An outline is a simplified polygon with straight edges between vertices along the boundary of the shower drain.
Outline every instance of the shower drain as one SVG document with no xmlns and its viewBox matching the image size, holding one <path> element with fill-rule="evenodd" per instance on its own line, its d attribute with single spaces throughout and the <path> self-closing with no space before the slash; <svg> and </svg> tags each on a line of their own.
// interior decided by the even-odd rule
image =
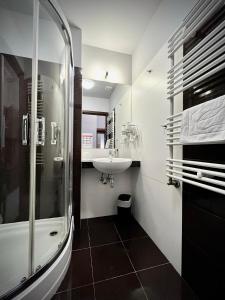
<svg viewBox="0 0 225 300">
<path fill-rule="evenodd" d="M 50 231 L 50 236 L 54 236 L 58 234 L 58 231 L 52 231 L 51 233 Z"/>
</svg>

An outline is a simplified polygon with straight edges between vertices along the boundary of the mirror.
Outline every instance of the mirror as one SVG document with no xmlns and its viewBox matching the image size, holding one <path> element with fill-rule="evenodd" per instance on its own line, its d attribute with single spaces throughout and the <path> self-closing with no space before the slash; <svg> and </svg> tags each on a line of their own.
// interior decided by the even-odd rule
<svg viewBox="0 0 225 300">
<path fill-rule="evenodd" d="M 97 148 L 104 149 L 106 145 L 107 139 L 107 122 L 108 112 L 91 111 L 85 110 L 84 110 L 82 114 L 82 142 L 83 148 Z"/>
<path fill-rule="evenodd" d="M 83 79 L 82 85 L 83 87 L 83 95 L 82 118 L 82 149 L 112 149 L 117 147 L 120 132 L 118 125 L 121 127 L 123 117 L 120 113 L 122 104 L 122 99 L 125 92 L 129 91 L 128 97 L 130 102 L 131 96 L 130 92 L 131 88 L 129 85 L 125 85 L 103 81 L 87 79 Z M 116 124 L 117 120 L 118 116 L 118 124 Z M 129 114 L 129 108 L 127 113 Z"/>
</svg>

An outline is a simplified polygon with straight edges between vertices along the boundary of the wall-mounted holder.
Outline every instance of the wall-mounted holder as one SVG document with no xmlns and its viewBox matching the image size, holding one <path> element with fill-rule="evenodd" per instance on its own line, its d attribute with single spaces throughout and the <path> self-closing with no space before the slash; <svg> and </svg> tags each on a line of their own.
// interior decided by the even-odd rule
<svg viewBox="0 0 225 300">
<path fill-rule="evenodd" d="M 136 125 L 130 122 L 125 123 L 127 124 L 122 125 L 122 130 L 121 134 L 124 140 L 124 142 L 128 144 L 137 142 L 139 138 L 139 134 L 138 129 Z"/>
<path fill-rule="evenodd" d="M 175 188 L 179 188 L 180 186 L 180 182 L 178 180 L 174 180 L 171 178 L 169 178 L 167 185 L 171 185 L 175 187 Z"/>
</svg>

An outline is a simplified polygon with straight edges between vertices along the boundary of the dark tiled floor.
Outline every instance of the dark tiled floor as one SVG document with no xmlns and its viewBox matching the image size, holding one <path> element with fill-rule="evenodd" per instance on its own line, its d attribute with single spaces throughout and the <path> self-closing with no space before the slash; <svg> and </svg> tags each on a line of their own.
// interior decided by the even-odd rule
<svg viewBox="0 0 225 300">
<path fill-rule="evenodd" d="M 87 286 L 79 288 L 73 289 L 58 293 L 55 295 L 54 300 L 69 300 L 73 299 L 78 300 L 94 300 L 94 290 L 93 285 L 89 285 L 91 286 Z"/>
<path fill-rule="evenodd" d="M 188 300 L 197 299 L 197 298 L 192 291 L 188 286 L 184 280 L 182 280 L 178 274 L 170 264 L 159 267 L 150 269 L 143 271 L 138 272 L 138 275 L 146 292 L 149 299 L 156 300 L 177 299 Z"/>
<path fill-rule="evenodd" d="M 117 220 L 115 221 L 116 227 L 119 233 L 122 240 L 132 239 L 134 238 L 147 236 L 146 232 L 143 229 L 137 222 L 135 219 L 131 218 L 129 222 L 127 225 L 122 222 Z"/>
<path fill-rule="evenodd" d="M 146 300 L 145 294 L 135 274 L 129 274 L 129 275 L 101 282 L 96 284 L 95 287 L 96 299 L 101 300 L 118 300 L 131 299 Z"/>
<path fill-rule="evenodd" d="M 89 243 L 88 228 L 87 219 L 83 220 L 81 220 L 81 227 L 80 232 L 79 232 L 77 237 L 73 239 L 73 250 L 80 249 L 89 248 Z"/>
<path fill-rule="evenodd" d="M 90 284 L 93 282 L 92 277 L 91 258 L 90 253 L 90 249 L 83 249 L 85 250 L 81 250 L 73 251 L 70 265 L 69 269 L 58 291 L 62 291 L 67 290 L 74 288 L 79 287 Z"/>
<path fill-rule="evenodd" d="M 166 258 L 160 251 L 149 237 L 145 237 L 143 238 L 135 239 L 123 242 L 127 250 L 129 256 L 136 270 L 139 270 L 159 265 L 168 262 Z"/>
<path fill-rule="evenodd" d="M 80 234 L 76 236 L 73 242 L 73 252 L 70 267 L 64 280 L 53 300 L 73 299 L 78 300 L 191 300 L 196 298 L 191 290 L 174 269 L 142 228 L 133 218 L 125 223 L 120 222 L 114 217 L 106 217 L 84 220 L 82 221 Z"/>
<path fill-rule="evenodd" d="M 120 240 L 115 228 L 114 224 L 113 219 L 112 217 L 104 217 L 102 218 L 95 218 L 88 220 L 89 231 L 90 237 L 90 245 L 93 246 L 102 245 L 114 242 L 119 242 Z"/>
<path fill-rule="evenodd" d="M 93 262 L 93 274 L 95 282 L 114 277 L 121 275 L 127 274 L 133 272 L 133 269 L 128 257 L 121 242 L 113 244 L 107 245 L 100 247 L 96 247 L 91 249 L 92 256 Z"/>
</svg>

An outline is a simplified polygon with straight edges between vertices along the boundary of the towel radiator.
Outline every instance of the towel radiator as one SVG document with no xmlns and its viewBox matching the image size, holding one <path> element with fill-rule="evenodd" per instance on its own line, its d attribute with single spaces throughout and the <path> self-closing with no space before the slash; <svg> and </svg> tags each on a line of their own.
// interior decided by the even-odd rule
<svg viewBox="0 0 225 300">
<path fill-rule="evenodd" d="M 170 102 L 170 114 L 164 126 L 166 130 L 166 143 L 169 148 L 169 157 L 166 164 L 166 175 L 169 180 L 168 184 L 177 187 L 183 182 L 190 184 L 215 192 L 225 195 L 225 164 L 208 163 L 206 162 L 176 159 L 174 156 L 174 147 L 181 146 L 180 139 L 182 112 L 175 113 L 174 104 L 178 95 L 191 88 L 195 94 L 199 92 L 195 85 L 206 79 L 220 71 L 225 69 L 225 21 L 223 21 L 207 35 L 185 55 L 177 61 L 177 54 L 184 44 L 225 5 L 225 0 L 199 0 L 183 21 L 181 25 L 168 41 L 168 56 L 171 66 L 167 78 L 168 89 L 167 94 L 167 98 Z"/>
<path fill-rule="evenodd" d="M 107 118 L 107 140 L 110 140 L 109 147 L 110 149 L 114 149 L 115 147 L 115 112 L 113 109 L 113 111 Z"/>
</svg>

